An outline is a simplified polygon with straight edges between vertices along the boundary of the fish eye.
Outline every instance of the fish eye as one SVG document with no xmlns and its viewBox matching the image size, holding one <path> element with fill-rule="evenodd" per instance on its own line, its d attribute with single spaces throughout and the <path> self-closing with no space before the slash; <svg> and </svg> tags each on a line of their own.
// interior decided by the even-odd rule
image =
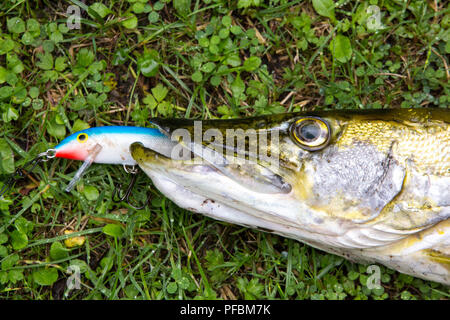
<svg viewBox="0 0 450 320">
<path fill-rule="evenodd" d="M 88 137 L 89 136 L 85 133 L 80 133 L 77 137 L 77 141 L 81 143 L 83 143 L 87 141 Z"/>
<path fill-rule="evenodd" d="M 330 127 L 328 123 L 324 120 L 320 118 L 316 117 L 306 117 L 296 120 L 292 125 L 290 131 L 292 136 L 294 140 L 298 145 L 304 149 L 311 151 L 319 150 L 323 148 L 328 144 L 330 137 Z"/>
</svg>

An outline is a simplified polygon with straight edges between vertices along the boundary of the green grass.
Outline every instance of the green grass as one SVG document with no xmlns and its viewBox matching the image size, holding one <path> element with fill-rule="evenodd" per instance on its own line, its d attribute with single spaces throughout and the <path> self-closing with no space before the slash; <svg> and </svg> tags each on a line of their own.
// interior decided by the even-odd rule
<svg viewBox="0 0 450 320">
<path fill-rule="evenodd" d="M 71 133 L 90 126 L 113 125 L 148 125 L 148 117 L 228 118 L 321 108 L 341 109 L 423 107 L 447 108 L 449 104 L 450 9 L 444 1 L 395 0 L 341 1 L 330 7 L 333 1 L 235 0 L 166 0 L 155 2 L 123 0 L 97 2 L 5 0 L 0 3 L 0 155 L 1 182 L 12 172 Z M 140 175 L 134 197 L 141 202 L 151 193 L 152 199 L 150 208 L 137 211 L 123 203 L 117 204 L 111 201 L 114 185 L 130 179 L 119 166 L 93 165 L 71 194 L 62 191 L 80 163 L 55 159 L 40 165 L 0 200 L 0 299 L 215 299 L 449 299 L 448 287 L 407 276 L 381 267 L 382 289 L 371 290 L 366 287 L 366 266 L 355 264 L 288 239 L 212 220 L 179 208 L 159 193 L 145 175 Z M 80 6 L 81 29 L 66 28 L 68 5 Z M 68 291 L 66 281 L 71 275 L 68 267 L 76 265 L 81 269 L 81 289 Z M 75 235 L 83 237 L 83 245 L 72 247 L 65 241 Z M 377 11 L 367 11 L 371 4 L 380 8 L 380 24 L 370 18 Z M 77 232 L 68 236 L 66 230 Z"/>
</svg>

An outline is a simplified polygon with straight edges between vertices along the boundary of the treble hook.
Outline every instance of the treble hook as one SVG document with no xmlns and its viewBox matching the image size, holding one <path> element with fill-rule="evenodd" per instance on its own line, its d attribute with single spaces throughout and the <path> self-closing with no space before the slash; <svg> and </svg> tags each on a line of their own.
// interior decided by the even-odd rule
<svg viewBox="0 0 450 320">
<path fill-rule="evenodd" d="M 35 158 L 28 162 L 20 168 L 17 168 L 15 172 L 11 174 L 2 187 L 0 191 L 0 197 L 7 192 L 14 186 L 17 181 L 26 176 L 27 172 L 32 172 L 39 163 L 48 161 L 50 159 L 55 157 L 56 149 L 48 149 L 48 150 L 37 155 Z M 28 170 L 26 169 L 32 167 Z"/>
<path fill-rule="evenodd" d="M 131 207 L 137 210 L 141 210 L 142 209 L 150 203 L 150 196 L 148 197 L 146 202 L 141 206 L 140 207 L 136 206 L 130 202 L 130 196 L 135 183 L 137 178 L 138 169 L 134 166 L 132 166 L 130 170 L 124 164 L 123 166 L 124 170 L 128 173 L 132 175 L 132 178 L 124 194 L 122 196 L 121 194 L 122 184 L 120 184 L 114 188 L 113 194 L 112 197 L 113 202 L 117 202 L 115 203 L 121 202 L 125 200 Z M 116 197 L 117 194 L 117 199 Z"/>
</svg>

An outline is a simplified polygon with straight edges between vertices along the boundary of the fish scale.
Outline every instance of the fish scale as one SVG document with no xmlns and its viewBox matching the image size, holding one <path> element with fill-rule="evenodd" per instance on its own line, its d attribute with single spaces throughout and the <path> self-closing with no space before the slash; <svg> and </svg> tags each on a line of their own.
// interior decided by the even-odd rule
<svg viewBox="0 0 450 320">
<path fill-rule="evenodd" d="M 340 147 L 351 147 L 358 142 L 366 142 L 376 146 L 382 152 L 387 152 L 391 147 L 393 142 L 398 142 L 394 156 L 401 161 L 412 156 L 417 167 L 421 170 L 432 170 L 428 173 L 439 175 L 449 175 L 450 149 L 448 141 L 450 141 L 450 129 L 437 120 L 434 125 L 430 125 L 424 128 L 402 126 L 394 121 L 374 121 L 351 124 L 347 127 L 345 132 L 337 145 Z M 416 151 L 421 149 L 421 153 Z"/>
</svg>

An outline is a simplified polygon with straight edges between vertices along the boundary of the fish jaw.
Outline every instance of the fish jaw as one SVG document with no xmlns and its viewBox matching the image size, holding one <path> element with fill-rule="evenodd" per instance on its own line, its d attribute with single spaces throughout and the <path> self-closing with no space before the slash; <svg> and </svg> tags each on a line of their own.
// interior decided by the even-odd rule
<svg viewBox="0 0 450 320">
<path fill-rule="evenodd" d="M 164 194 L 182 208 L 195 212 L 223 221 L 263 230 L 304 241 L 316 239 L 322 235 L 324 241 L 330 241 L 341 232 L 341 226 L 335 225 L 323 225 L 323 221 L 312 215 L 307 215 L 308 208 L 304 207 L 292 198 L 293 193 L 270 193 L 270 198 L 265 194 L 250 189 L 226 175 L 209 164 L 197 164 L 191 161 L 174 160 L 145 147 L 139 143 L 133 143 L 130 148 L 130 152 L 141 168 L 152 180 L 156 187 Z M 315 235 L 308 233 L 307 228 L 317 231 Z M 304 212 L 300 217 L 297 213 L 299 207 Z M 323 235 L 318 234 L 321 229 Z"/>
<path fill-rule="evenodd" d="M 293 189 L 289 192 L 269 193 L 260 192 L 262 188 L 251 188 L 208 163 L 200 164 L 191 160 L 174 160 L 146 147 L 139 143 L 133 143 L 130 148 L 130 152 L 141 168 L 151 179 L 159 190 L 179 206 L 188 210 L 206 215 L 212 218 L 253 228 L 267 231 L 304 242 L 323 249 L 330 248 L 344 248 L 359 249 L 375 247 L 391 243 L 408 235 L 408 232 L 385 231 L 381 229 L 373 229 L 348 220 L 330 217 L 326 209 L 312 208 L 310 203 L 302 201 Z"/>
</svg>

